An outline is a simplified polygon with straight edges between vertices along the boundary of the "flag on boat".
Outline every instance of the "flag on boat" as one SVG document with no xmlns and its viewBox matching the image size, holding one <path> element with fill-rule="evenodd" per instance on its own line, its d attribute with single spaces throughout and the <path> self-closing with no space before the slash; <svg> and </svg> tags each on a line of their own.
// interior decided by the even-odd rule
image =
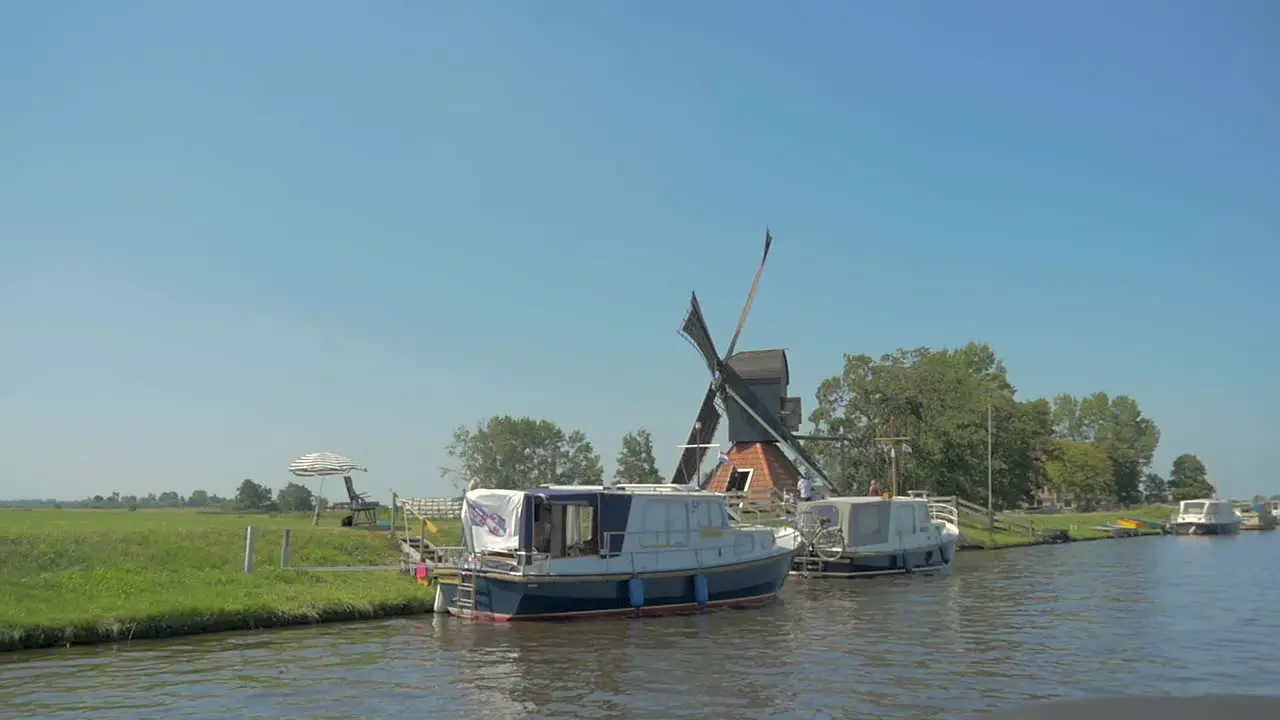
<svg viewBox="0 0 1280 720">
<path fill-rule="evenodd" d="M 717 468 L 729 462 L 730 459 L 727 453 L 723 451 L 718 452 Z"/>
<path fill-rule="evenodd" d="M 355 471 L 367 471 L 367 468 L 342 455 L 326 452 L 304 454 L 289 465 L 288 470 L 294 475 L 300 477 L 319 477 L 345 475 Z"/>
</svg>

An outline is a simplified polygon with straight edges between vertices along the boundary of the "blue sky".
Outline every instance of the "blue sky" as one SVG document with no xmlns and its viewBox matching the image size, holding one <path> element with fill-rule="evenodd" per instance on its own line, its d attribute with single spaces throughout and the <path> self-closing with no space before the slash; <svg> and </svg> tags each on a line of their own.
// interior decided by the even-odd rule
<svg viewBox="0 0 1280 720">
<path fill-rule="evenodd" d="M 691 289 L 697 289 L 721 348 L 729 339 L 769 224 L 777 239 L 742 348 L 789 347 L 794 387 L 810 411 L 817 382 L 840 371 L 842 354 L 987 341 L 1001 354 L 1022 397 L 1101 390 L 1133 395 L 1163 430 L 1157 470 L 1182 452 L 1197 452 L 1229 494 L 1279 493 L 1276 238 L 1280 215 L 1280 6 L 1269 2 L 975 3 L 742 2 L 241 3 L 83 2 L 7 4 L 0 17 L 0 455 L 4 462 L 0 497 L 78 497 L 97 492 L 230 491 L 245 476 L 279 487 L 294 456 L 319 449 L 349 454 L 371 466 L 362 489 L 431 495 L 448 489 L 438 475 L 452 427 L 496 414 L 534 414 L 589 433 L 611 469 L 622 433 L 643 425 L 653 432 L 664 472 L 671 468 L 708 378 L 694 350 L 675 334 Z"/>
</svg>

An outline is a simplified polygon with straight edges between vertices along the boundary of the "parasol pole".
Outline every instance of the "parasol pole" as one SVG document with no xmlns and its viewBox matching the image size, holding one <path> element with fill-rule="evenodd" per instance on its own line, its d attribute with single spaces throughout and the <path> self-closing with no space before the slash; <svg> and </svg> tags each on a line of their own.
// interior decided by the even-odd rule
<svg viewBox="0 0 1280 720">
<path fill-rule="evenodd" d="M 325 476 L 321 475 L 319 489 L 316 495 L 314 503 L 315 505 L 313 517 L 313 526 L 318 526 L 322 493 Z"/>
</svg>

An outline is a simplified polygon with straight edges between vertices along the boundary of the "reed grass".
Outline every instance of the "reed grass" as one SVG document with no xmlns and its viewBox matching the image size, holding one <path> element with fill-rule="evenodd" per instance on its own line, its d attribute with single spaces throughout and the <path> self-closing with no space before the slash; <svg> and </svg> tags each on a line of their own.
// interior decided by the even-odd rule
<svg viewBox="0 0 1280 720">
<path fill-rule="evenodd" d="M 430 612 L 434 595 L 404 575 L 393 571 L 299 572 L 280 568 L 280 545 L 285 527 L 292 531 L 292 567 L 397 564 L 400 554 L 387 532 L 337 527 L 339 514 L 331 512 L 320 527 L 311 527 L 310 516 L 212 513 L 184 510 L 0 510 L 0 650 L 9 650 L 336 621 Z M 255 526 L 256 548 L 253 574 L 243 574 L 245 527 Z"/>
</svg>

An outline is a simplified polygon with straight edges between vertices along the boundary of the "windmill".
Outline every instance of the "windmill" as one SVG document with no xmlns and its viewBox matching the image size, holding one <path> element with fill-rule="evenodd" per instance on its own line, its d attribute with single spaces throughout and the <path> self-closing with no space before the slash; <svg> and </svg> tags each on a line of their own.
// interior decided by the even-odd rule
<svg viewBox="0 0 1280 720">
<path fill-rule="evenodd" d="M 695 292 L 680 332 L 701 354 L 712 377 L 671 482 L 686 485 L 709 485 L 708 489 L 720 492 L 746 492 L 750 495 L 767 495 L 773 490 L 787 491 L 796 487 L 801 472 L 797 463 L 806 467 L 811 481 L 830 486 L 825 475 L 792 434 L 798 432 L 801 420 L 801 399 L 787 396 L 789 376 L 786 354 L 782 349 L 735 352 L 755 297 L 772 242 L 771 234 L 766 230 L 764 253 L 727 351 L 722 358 L 716 350 Z M 699 469 L 717 431 L 722 414 L 728 416 L 730 449 L 704 483 L 699 478 Z"/>
</svg>

